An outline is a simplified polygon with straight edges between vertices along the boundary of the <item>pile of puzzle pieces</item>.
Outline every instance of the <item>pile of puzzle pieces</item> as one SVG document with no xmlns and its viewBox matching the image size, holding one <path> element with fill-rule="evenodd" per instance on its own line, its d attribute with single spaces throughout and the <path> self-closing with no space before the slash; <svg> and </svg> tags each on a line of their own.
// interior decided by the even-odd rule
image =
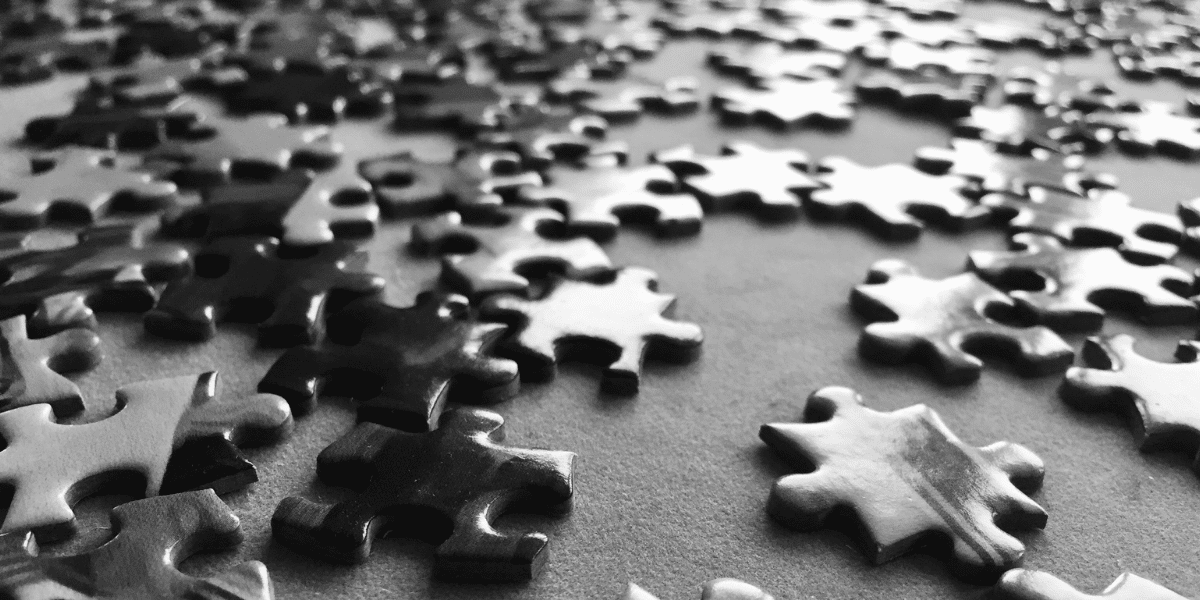
<svg viewBox="0 0 1200 600">
<path fill-rule="evenodd" d="M 507 582 L 534 579 L 547 561 L 548 535 L 493 526 L 514 509 L 563 517 L 574 496 L 574 453 L 504 445 L 504 418 L 486 408 L 516 397 L 522 382 L 551 380 L 562 360 L 597 364 L 602 393 L 636 397 L 646 357 L 680 364 L 698 358 L 704 337 L 699 325 L 672 318 L 676 297 L 659 291 L 659 274 L 637 265 L 614 265 L 603 245 L 635 225 L 663 238 L 698 236 L 708 215 L 742 210 L 771 223 L 807 219 L 850 223 L 891 242 L 917 243 L 927 225 L 953 232 L 990 227 L 1007 236 L 1011 250 L 969 252 L 964 273 L 934 280 L 903 260 L 882 257 L 850 293 L 850 307 L 868 321 L 857 350 L 867 362 L 924 364 L 941 383 L 963 385 L 979 379 L 983 355 L 1007 357 L 1029 377 L 1062 377 L 1061 398 L 1080 410 L 1132 410 L 1142 450 L 1200 451 L 1200 342 L 1180 341 L 1175 365 L 1146 359 L 1127 335 L 1089 337 L 1079 353 L 1059 334 L 1101 331 L 1111 310 L 1157 326 L 1200 321 L 1196 276 L 1173 263 L 1179 253 L 1200 256 L 1200 200 L 1183 201 L 1174 215 L 1138 208 L 1113 176 L 1089 168 L 1089 156 L 1120 153 L 1200 160 L 1200 101 L 1179 105 L 1134 100 L 1049 59 L 1107 52 L 1123 78 L 1200 82 L 1200 15 L 1183 0 L 1054 0 L 1026 2 L 1045 15 L 1040 23 L 972 21 L 956 0 L 420 0 L 315 2 L 82 0 L 68 9 L 38 0 L 0 0 L 0 97 L 63 77 L 79 82 L 72 111 L 33 118 L 19 134 L 29 168 L 0 178 L 0 482 L 13 491 L 0 528 L 0 595 L 22 598 L 273 598 L 271 575 L 259 560 L 199 578 L 176 568 L 192 553 L 235 549 L 243 538 L 238 519 L 219 496 L 247 489 L 259 476 L 241 448 L 281 443 L 323 396 L 354 398 L 358 424 L 316 455 L 316 479 L 354 492 L 331 504 L 295 494 L 279 502 L 270 525 L 274 540 L 311 559 L 353 564 L 368 560 L 376 534 L 395 532 L 434 543 L 434 576 L 452 581 Z M 880 564 L 933 539 L 958 574 L 1017 600 L 1089 598 L 1049 574 L 1018 568 L 1026 549 L 1009 531 L 1045 527 L 1049 513 L 1030 498 L 1045 475 L 1041 458 L 1015 442 L 967 445 L 926 405 L 878 413 L 848 386 L 813 391 L 800 422 L 763 424 L 760 439 L 798 472 L 775 482 L 766 509 L 780 526 L 810 531 L 852 513 L 870 559 Z M 113 311 L 139 314 L 147 335 L 201 345 L 223 334 L 224 323 L 250 323 L 277 358 L 249 397 L 224 397 L 215 370 L 124 384 L 107 419 L 79 422 L 87 403 L 74 378 L 108 359 L 97 321 Z M 722 125 L 792 132 L 850 128 L 862 103 L 932 120 L 946 129 L 946 145 L 915 148 L 911 164 L 863 164 L 842 156 L 813 158 L 792 142 L 769 148 L 731 137 L 712 155 L 689 146 L 663 147 L 635 163 L 610 125 L 708 110 Z M 441 260 L 439 280 L 409 307 L 385 302 L 388 279 L 370 269 L 367 243 L 379 230 L 407 230 L 407 251 Z M 353 120 L 454 138 L 454 157 L 435 161 L 407 150 L 351 161 L 336 126 Z M 39 546 L 77 536 L 76 503 L 113 486 L 140 498 L 113 509 L 114 538 L 96 549 L 70 556 L 40 553 Z M 652 81 L 633 72 L 667 44 L 696 38 L 710 43 L 694 66 L 722 83 L 709 93 L 691 76 Z M 1148 579 L 1125 573 L 1103 595 L 1115 599 L 1183 598 Z M 745 582 L 720 578 L 703 586 L 706 600 L 771 598 Z M 998 58 L 1017 49 L 1047 56 L 1044 69 L 998 69 Z M 75 233 L 73 244 L 44 247 L 38 235 L 51 230 Z M 387 24 L 388 36 L 370 36 L 367 22 Z M 654 598 L 631 583 L 626 599 Z"/>
</svg>

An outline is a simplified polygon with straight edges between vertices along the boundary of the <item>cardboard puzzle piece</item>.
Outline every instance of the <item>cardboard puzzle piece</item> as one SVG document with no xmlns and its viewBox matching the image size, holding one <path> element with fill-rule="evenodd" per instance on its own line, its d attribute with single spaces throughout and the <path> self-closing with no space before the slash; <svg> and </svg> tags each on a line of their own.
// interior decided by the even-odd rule
<svg viewBox="0 0 1200 600">
<path fill-rule="evenodd" d="M 85 409 L 79 386 L 63 375 L 89 370 L 102 360 L 99 335 L 86 328 L 65 329 L 47 337 L 32 339 L 26 327 L 26 319 L 23 315 L 0 321 L 0 360 L 0 411 L 35 404 L 48 404 L 60 415 L 72 414 Z"/>
</svg>

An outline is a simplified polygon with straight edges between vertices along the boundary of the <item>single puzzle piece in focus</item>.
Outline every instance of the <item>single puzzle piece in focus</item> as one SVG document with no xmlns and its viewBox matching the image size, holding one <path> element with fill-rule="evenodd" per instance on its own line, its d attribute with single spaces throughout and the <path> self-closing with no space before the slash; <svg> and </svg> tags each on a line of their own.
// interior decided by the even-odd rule
<svg viewBox="0 0 1200 600">
<path fill-rule="evenodd" d="M 804 50 L 786 49 L 776 44 L 759 44 L 747 48 L 725 47 L 710 50 L 706 59 L 707 64 L 717 71 L 741 78 L 753 83 L 787 77 L 809 80 L 839 76 L 846 66 L 849 59 L 843 53 L 825 50 Z"/>
<path fill-rule="evenodd" d="M 1132 154 L 1143 155 L 1154 151 L 1183 159 L 1194 159 L 1200 156 L 1200 118 L 1179 112 L 1172 104 L 1163 102 L 1142 102 L 1136 109 L 1109 113 L 1095 113 L 1087 116 L 1087 120 L 1097 126 L 1114 130 L 1118 147 Z"/>
<path fill-rule="evenodd" d="M 968 263 L 970 268 L 986 280 L 1004 290 L 1019 303 L 1036 313 L 1039 323 L 1057 330 L 1097 330 L 1102 326 L 1107 308 L 1127 310 L 1143 322 L 1156 325 L 1181 324 L 1193 321 L 1200 315 L 1195 304 L 1186 297 L 1192 290 L 1194 278 L 1182 269 L 1168 264 L 1140 265 L 1129 262 L 1114 248 L 1067 248 L 1056 237 L 1023 232 L 1012 237 L 1015 252 L 972 250 Z"/>
<path fill-rule="evenodd" d="M 995 60 L 995 54 L 973 45 L 951 45 L 939 48 L 929 47 L 910 40 L 894 40 L 887 42 L 868 45 L 864 50 L 864 58 L 873 64 L 885 65 L 898 71 L 913 72 L 925 70 L 933 70 L 956 75 L 968 75 L 991 76 Z"/>
<path fill-rule="evenodd" d="M 1135 339 L 1128 335 L 1088 338 L 1081 352 L 1085 367 L 1071 367 L 1059 391 L 1064 401 L 1080 410 L 1130 413 L 1135 435 L 1142 451 L 1180 450 L 1194 457 L 1193 469 L 1200 473 L 1200 406 L 1194 395 L 1192 383 L 1200 369 L 1200 342 L 1181 341 L 1176 348 L 1176 363 L 1164 363 L 1145 358 L 1134 350 Z"/>
<path fill-rule="evenodd" d="M 647 355 L 675 362 L 686 362 L 698 356 L 703 335 L 698 325 L 669 319 L 676 297 L 657 292 L 657 275 L 646 269 L 627 266 L 601 282 L 576 281 L 560 279 L 551 284 L 545 296 L 534 301 L 509 295 L 489 297 L 481 306 L 483 317 L 512 322 L 516 332 L 507 345 L 521 366 L 522 377 L 531 381 L 554 378 L 559 360 L 577 359 L 604 364 L 601 388 L 610 393 L 632 395 L 638 392 L 642 363 Z"/>
<path fill-rule="evenodd" d="M 651 161 L 665 165 L 681 179 L 685 189 L 698 197 L 706 211 L 719 211 L 744 206 L 752 208 L 761 218 L 768 220 L 786 220 L 795 218 L 800 214 L 801 202 L 799 195 L 821 186 L 805 172 L 810 163 L 808 155 L 794 149 L 764 149 L 747 142 L 735 141 L 724 144 L 718 156 L 698 155 L 690 145 L 651 153 Z"/>
<path fill-rule="evenodd" d="M 1042 326 L 1023 327 L 1004 323 L 992 317 L 999 312 L 1012 313 L 1017 305 L 1011 298 L 970 272 L 939 280 L 925 278 L 912 266 L 902 260 L 886 259 L 873 265 L 864 284 L 855 287 L 850 298 L 852 308 L 870 321 L 859 340 L 859 353 L 867 359 L 888 364 L 898 364 L 915 361 L 923 362 L 943 383 L 969 383 L 979 378 L 983 363 L 974 353 L 985 352 L 990 356 L 1000 352 L 1014 361 L 1020 373 L 1031 377 L 1064 371 L 1074 358 L 1072 348 L 1050 329 Z"/>
<path fill-rule="evenodd" d="M 999 600 L 1188 600 L 1183 596 L 1154 582 L 1130 573 L 1123 573 L 1099 595 L 1092 595 L 1081 592 L 1065 582 L 1048 573 L 1025 569 L 1012 569 L 1003 575 L 993 590 L 994 596 Z"/>
<path fill-rule="evenodd" d="M 914 165 L 920 170 L 933 174 L 951 174 L 967 178 L 979 192 L 1007 192 L 1025 195 L 1031 187 L 1050 188 L 1061 192 L 1081 195 L 1092 189 L 1116 187 L 1118 182 L 1114 176 L 1084 171 L 1084 159 L 1076 155 L 1065 155 L 1034 147 L 1026 151 L 998 152 L 993 144 L 980 140 L 953 138 L 949 148 L 935 147 L 922 147 L 915 152 Z"/>
<path fill-rule="evenodd" d="M 380 295 L 385 283 L 383 279 L 365 271 L 367 255 L 348 242 L 335 241 L 308 249 L 281 248 L 278 239 L 258 236 L 220 237 L 198 251 L 195 257 L 196 271 L 192 276 L 171 282 L 163 291 L 155 308 L 144 316 L 146 330 L 159 336 L 190 340 L 208 340 L 216 334 L 217 323 L 226 321 L 258 323 L 259 344 L 278 347 L 318 342 L 323 337 L 326 314 L 357 298 Z"/>
<path fill-rule="evenodd" d="M 924 70 L 912 72 L 877 70 L 859 78 L 855 86 L 858 96 L 865 101 L 876 101 L 891 104 L 905 111 L 944 118 L 953 118 L 967 115 L 976 104 L 982 102 L 989 85 L 989 77 L 978 75 L 958 75 L 942 73 L 934 70 Z"/>
<path fill-rule="evenodd" d="M 815 218 L 862 221 L 866 227 L 882 237 L 894 240 L 909 240 L 917 238 L 924 227 L 923 222 L 930 222 L 953 231 L 958 231 L 987 222 L 990 212 L 962 195 L 969 183 L 966 179 L 957 175 L 930 175 L 907 165 L 895 164 L 866 167 L 842 157 L 829 157 L 820 162 L 818 181 L 826 186 L 810 193 L 805 205 Z"/>
<path fill-rule="evenodd" d="M 607 140 L 608 122 L 598 115 L 576 115 L 572 112 L 542 107 L 534 107 L 519 111 L 515 117 L 507 121 L 504 130 L 480 133 L 477 137 L 477 144 L 481 150 L 497 150 L 513 152 L 521 157 L 526 168 L 541 171 L 548 168 L 555 162 L 572 163 L 599 156 L 613 156 L 623 161 L 627 155 L 627 146 L 622 142 Z"/>
<path fill-rule="evenodd" d="M 286 401 L 274 395 L 260 394 L 240 399 L 217 399 L 217 372 L 203 374 L 141 382 L 118 389 L 116 413 L 101 421 L 78 425 L 58 425 L 48 404 L 27 406 L 0 413 L 0 434 L 8 444 L 0 453 L 0 480 L 14 489 L 13 498 L 3 522 L 3 533 L 32 530 L 41 535 L 58 537 L 73 531 L 75 514 L 71 506 L 105 484 L 131 482 L 126 475 L 136 472 L 140 493 L 147 497 L 209 487 L 221 493 L 239 489 L 257 480 L 255 469 L 237 450 L 236 444 L 270 441 L 289 431 L 292 417 Z"/>
<path fill-rule="evenodd" d="M 101 361 L 100 339 L 95 332 L 82 328 L 67 329 L 44 338 L 31 338 L 23 315 L 0 321 L 0 359 L 0 411 L 35 404 L 49 404 L 58 415 L 68 415 L 84 410 L 84 404 L 78 385 L 62 375 L 89 370 Z"/>
<path fill-rule="evenodd" d="M 730 578 L 718 578 L 705 583 L 702 588 L 700 600 L 774 600 L 773 596 L 746 582 Z M 658 600 L 655 596 L 634 583 L 630 583 L 619 600 Z"/>
<path fill-rule="evenodd" d="M 413 225 L 410 246 L 419 253 L 448 254 L 443 259 L 441 276 L 443 280 L 474 296 L 497 292 L 523 293 L 531 283 L 521 272 L 536 267 L 552 267 L 560 269 L 570 278 L 587 278 L 607 271 L 612 267 L 608 257 L 594 241 L 585 237 L 567 238 L 546 236 L 561 232 L 565 218 L 550 208 L 524 208 L 506 207 L 464 220 L 464 215 L 453 212 Z"/>
<path fill-rule="evenodd" d="M 831 129 L 841 129 L 849 126 L 855 115 L 855 102 L 853 94 L 837 80 L 825 79 L 806 81 L 780 79 L 762 82 L 752 87 L 733 87 L 725 88 L 713 94 L 711 102 L 725 124 L 737 125 L 759 122 L 784 129 L 807 125 Z"/>
<path fill-rule="evenodd" d="M 964 577 L 991 577 L 1020 563 L 1026 547 L 1007 530 L 1045 527 L 1048 514 L 1025 494 L 1041 487 L 1044 471 L 1043 461 L 1027 448 L 1007 441 L 977 448 L 960 441 L 933 410 L 922 404 L 886 413 L 868 409 L 857 391 L 842 387 L 824 387 L 808 396 L 802 423 L 770 423 L 761 427 L 759 437 L 799 474 L 787 475 L 775 481 L 766 507 L 770 515 L 787 526 L 802 530 L 820 529 L 837 509 L 852 509 L 865 534 L 865 549 L 874 563 L 881 564 L 901 556 L 933 535 L 952 547 L 953 569 Z"/>
<path fill-rule="evenodd" d="M 238 518 L 210 489 L 134 501 L 112 509 L 113 538 L 94 550 L 74 555 L 39 556 L 37 544 L 32 533 L 15 532 L 0 536 L 0 562 L 7 566 L 0 580 L 0 593 L 21 600 L 107 598 L 127 600 L 184 600 L 189 599 L 274 600 L 273 586 L 267 568 L 260 561 L 247 561 L 205 578 L 193 577 L 178 570 L 177 566 L 194 554 L 234 549 L 245 539 Z"/>
<path fill-rule="evenodd" d="M 436 544 L 433 574 L 439 578 L 458 581 L 526 581 L 536 576 L 546 562 L 548 539 L 543 533 L 498 531 L 491 526 L 494 520 L 520 505 L 520 512 L 563 513 L 572 495 L 573 452 L 521 449 L 502 446 L 504 420 L 499 414 L 475 409 L 462 409 L 444 414 L 435 432 L 411 434 L 364 422 L 322 451 L 318 458 L 318 475 L 325 484 L 356 489 L 358 493 L 335 505 L 319 504 L 296 496 L 283 499 L 272 518 L 273 537 L 292 548 L 350 564 L 367 560 L 376 531 L 396 529 Z"/>
<path fill-rule="evenodd" d="M 425 161 L 407 152 L 365 160 L 359 163 L 359 173 L 372 184 L 378 205 L 385 217 L 407 217 L 451 210 L 469 211 L 503 205 L 505 197 L 513 197 L 523 188 L 541 186 L 544 178 L 538 172 L 524 169 L 520 157 L 514 153 L 501 151 L 487 152 L 465 151 L 449 162 Z"/>
<path fill-rule="evenodd" d="M 1181 221 L 1176 216 L 1155 211 L 1133 207 L 1129 196 L 1115 190 L 1093 189 L 1085 196 L 1037 187 L 1028 188 L 1026 197 L 1009 194 L 989 194 L 980 201 L 986 205 L 1015 232 L 1027 231 L 1051 234 L 1074 246 L 1107 246 L 1119 248 L 1130 255 L 1145 260 L 1162 262 L 1176 255 L 1182 240 L 1183 228 Z"/>
<path fill-rule="evenodd" d="M 178 199 L 175 183 L 159 180 L 152 174 L 117 168 L 115 153 L 86 149 L 71 149 L 55 154 L 36 157 L 32 161 L 32 174 L 0 180 L 0 227 L 8 229 L 37 229 L 53 220 L 90 224 L 110 211 L 147 212 L 167 207 Z"/>
<path fill-rule="evenodd" d="M 476 321 L 471 315 L 465 296 L 429 293 L 420 295 L 413 307 L 397 308 L 371 300 L 354 302 L 330 319 L 330 343 L 317 347 L 292 348 L 281 356 L 262 379 L 258 390 L 283 395 L 299 413 L 310 412 L 319 393 L 344 394 L 358 399 L 357 412 L 360 420 L 366 420 L 410 431 L 433 430 L 449 399 L 474 403 L 497 403 L 513 396 L 519 385 L 517 364 L 491 355 L 490 350 L 506 329 L 501 325 Z"/>
</svg>

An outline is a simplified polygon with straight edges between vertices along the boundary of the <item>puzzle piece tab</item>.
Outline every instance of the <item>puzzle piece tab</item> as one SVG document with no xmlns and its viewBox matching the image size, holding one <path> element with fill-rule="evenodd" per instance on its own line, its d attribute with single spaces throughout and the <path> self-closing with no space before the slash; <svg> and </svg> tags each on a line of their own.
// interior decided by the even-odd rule
<svg viewBox="0 0 1200 600">
<path fill-rule="evenodd" d="M 101 361 L 100 339 L 94 332 L 83 328 L 66 329 L 47 337 L 32 340 L 27 330 L 24 315 L 0 321 L 0 359 L 0 411 L 35 404 L 49 404 L 60 416 L 83 411 L 84 405 L 79 387 L 62 375 L 88 370 Z"/>
<path fill-rule="evenodd" d="M 1124 573 L 1099 595 L 1092 595 L 1081 592 L 1065 582 L 1045 572 L 1023 569 L 1012 569 L 1004 574 L 994 589 L 995 597 L 1001 600 L 1186 600 L 1185 597 L 1154 582 L 1130 573 Z"/>
<path fill-rule="evenodd" d="M 453 77 L 441 81 L 409 83 L 406 79 L 393 87 L 395 118 L 393 122 L 395 127 L 402 130 L 439 129 L 464 135 L 469 135 L 499 127 L 506 112 L 504 95 L 493 85 L 473 82 L 462 77 Z"/>
</svg>

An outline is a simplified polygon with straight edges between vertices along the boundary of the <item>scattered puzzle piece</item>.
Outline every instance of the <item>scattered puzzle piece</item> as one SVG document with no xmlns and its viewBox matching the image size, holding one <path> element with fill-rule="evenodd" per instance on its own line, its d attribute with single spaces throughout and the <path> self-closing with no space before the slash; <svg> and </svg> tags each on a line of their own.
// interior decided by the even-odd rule
<svg viewBox="0 0 1200 600">
<path fill-rule="evenodd" d="M 1002 600 L 1186 600 L 1186 598 L 1154 582 L 1130 573 L 1124 573 L 1099 595 L 1091 595 L 1080 592 L 1073 587 L 1054 576 L 1044 572 L 1024 569 L 1012 569 L 1004 574 L 994 589 L 995 597 Z"/>
<path fill-rule="evenodd" d="M 1068 153 L 1096 153 L 1106 148 L 1112 139 L 1111 131 L 1097 126 L 1077 113 L 1065 112 L 1056 107 L 1034 109 L 1011 105 L 996 107 L 974 106 L 969 116 L 959 119 L 954 126 L 955 136 L 989 141 L 1003 148 L 1021 150 L 1039 148 Z"/>
<path fill-rule="evenodd" d="M 1177 214 L 1184 228 L 1181 246 L 1184 251 L 1194 256 L 1200 254 L 1200 197 L 1180 202 L 1177 208 Z"/>
<path fill-rule="evenodd" d="M 56 148 L 69 145 L 77 145 L 104 149 L 141 150 L 154 147 L 165 142 L 172 136 L 183 135 L 196 125 L 200 117 L 185 101 L 177 101 L 161 106 L 113 106 L 83 102 L 77 104 L 71 113 L 39 117 L 29 121 L 25 128 L 25 140 L 44 148 Z"/>
<path fill-rule="evenodd" d="M 754 82 L 789 77 L 808 80 L 838 76 L 846 66 L 848 59 L 843 53 L 824 50 L 798 50 L 786 49 L 774 44 L 758 44 L 747 48 L 723 47 L 710 50 L 706 60 L 708 65 L 718 71 Z"/>
<path fill-rule="evenodd" d="M 759 437 L 792 467 L 804 471 L 776 480 L 768 502 L 767 511 L 778 521 L 802 531 L 820 528 L 837 508 L 852 509 L 867 534 L 866 551 L 877 565 L 906 553 L 933 533 L 945 537 L 938 541 L 951 543 L 955 570 L 966 577 L 994 575 L 1020 563 L 1026 547 L 1005 530 L 1045 527 L 1047 513 L 1025 494 L 1041 486 L 1044 470 L 1042 460 L 1025 447 L 1005 441 L 976 449 L 958 439 L 931 408 L 921 404 L 886 413 L 865 408 L 861 395 L 849 388 L 825 387 L 808 396 L 802 423 L 772 423 L 762 426 Z"/>
<path fill-rule="evenodd" d="M 1086 117 L 1090 123 L 1115 130 L 1118 147 L 1125 151 L 1136 154 L 1146 154 L 1156 150 L 1160 153 L 1184 159 L 1193 159 L 1200 156 L 1200 118 L 1179 113 L 1171 104 L 1163 102 L 1143 102 L 1138 110 L 1109 113 L 1096 113 Z"/>
<path fill-rule="evenodd" d="M 271 519 L 275 538 L 290 547 L 341 562 L 363 562 L 369 557 L 374 532 L 388 529 L 389 524 L 436 544 L 434 572 L 438 578 L 460 581 L 526 581 L 536 576 L 546 561 L 547 537 L 540 533 L 511 533 L 494 530 L 491 523 L 519 501 L 524 511 L 550 512 L 565 506 L 571 496 L 574 453 L 501 447 L 504 433 L 502 417 L 490 411 L 462 409 L 445 414 L 436 431 L 420 434 L 406 433 L 371 423 L 363 423 L 322 451 L 318 459 L 318 476 L 327 484 L 358 489 L 357 495 L 335 505 L 320 504 L 298 497 L 284 498 Z"/>
<path fill-rule="evenodd" d="M 931 114 L 943 118 L 966 116 L 976 104 L 982 101 L 989 84 L 989 78 L 981 75 L 956 75 L 927 70 L 912 72 L 898 72 L 881 70 L 871 72 L 859 79 L 855 85 L 858 96 L 867 101 L 880 101 L 892 104 L 903 110 L 921 114 Z"/>
<path fill-rule="evenodd" d="M 948 173 L 963 177 L 973 182 L 980 192 L 1007 192 L 1023 195 L 1032 187 L 1050 188 L 1065 193 L 1081 195 L 1091 189 L 1116 187 L 1118 183 L 1114 176 L 1083 171 L 1085 165 L 1082 157 L 1055 153 L 1041 148 L 1033 148 L 1025 152 L 1000 152 L 990 143 L 980 140 L 953 138 L 949 148 L 925 147 L 916 150 L 914 165 L 920 170 L 934 174 Z"/>
<path fill-rule="evenodd" d="M 393 99 L 391 91 L 361 70 L 346 65 L 315 72 L 307 69 L 289 70 L 252 78 L 225 91 L 226 101 L 233 112 L 241 114 L 271 112 L 285 114 L 292 123 L 336 123 L 344 117 L 371 118 L 381 116 L 392 105 Z"/>
<path fill-rule="evenodd" d="M 1069 366 L 1073 358 L 1072 348 L 1051 330 L 1043 326 L 1023 327 L 1003 323 L 991 317 L 998 309 L 1013 310 L 1016 306 L 1013 300 L 972 273 L 965 273 L 937 281 L 924 277 L 911 265 L 896 259 L 885 259 L 873 265 L 864 284 L 855 287 L 850 298 L 852 308 L 870 321 L 859 340 L 859 355 L 874 361 L 893 364 L 915 361 L 923 362 L 944 383 L 968 383 L 977 380 L 984 363 L 972 353 L 987 350 L 989 357 L 999 350 L 1012 359 L 1022 374 L 1034 376 L 1060 372 Z"/>
<path fill-rule="evenodd" d="M 555 162 L 572 163 L 582 161 L 591 157 L 612 155 L 623 161 L 628 152 L 624 142 L 606 141 L 608 123 L 599 115 L 575 115 L 570 111 L 565 111 L 536 107 L 524 110 L 508 121 L 503 131 L 479 133 L 476 143 L 484 150 L 497 150 L 513 152 L 521 157 L 526 168 L 542 171 Z"/>
<path fill-rule="evenodd" d="M 433 128 L 468 135 L 498 127 L 505 112 L 503 94 L 492 85 L 473 82 L 462 77 L 454 77 L 436 82 L 423 82 L 411 83 L 405 80 L 393 87 L 395 116 L 394 125 L 401 130 Z"/>
<path fill-rule="evenodd" d="M 772 596 L 753 585 L 736 579 L 728 578 L 722 578 L 709 581 L 702 586 L 701 600 L 774 600 Z M 634 583 L 630 583 L 624 594 L 618 600 L 657 600 L 656 597 Z"/>
<path fill-rule="evenodd" d="M 642 363 L 647 355 L 677 362 L 689 361 L 699 355 L 703 335 L 699 327 L 691 323 L 670 320 L 676 297 L 657 292 L 657 275 L 647 269 L 628 267 L 615 272 L 611 278 L 597 283 L 560 279 L 555 281 L 543 297 L 537 300 L 527 300 L 511 295 L 489 297 L 480 308 L 484 317 L 513 322 L 515 332 L 509 347 L 521 366 L 522 378 L 529 380 L 546 380 L 554 377 L 559 359 L 575 358 L 605 364 L 601 388 L 610 393 L 632 395 L 638 391 Z"/>
<path fill-rule="evenodd" d="M 24 315 L 0 321 L 2 369 L 0 368 L 0 410 L 35 404 L 49 404 L 60 416 L 82 411 L 84 406 L 79 387 L 61 374 L 84 371 L 93 367 L 101 361 L 100 339 L 94 332 L 83 328 L 67 329 L 41 339 L 30 339 Z"/>
<path fill-rule="evenodd" d="M 938 48 L 929 47 L 910 40 L 893 40 L 888 42 L 870 44 L 864 48 L 864 58 L 874 64 L 885 65 L 895 70 L 913 72 L 931 69 L 951 74 L 991 76 L 995 57 L 992 52 L 974 46 L 962 45 L 954 45 Z"/>
<path fill-rule="evenodd" d="M 244 540 L 239 520 L 211 489 L 129 502 L 112 510 L 114 537 L 98 548 L 82 554 L 40 556 L 32 533 L 11 533 L 0 536 L 0 561 L 5 567 L 0 578 L 0 592 L 20 600 L 107 598 L 126 600 L 183 600 L 187 599 L 270 600 L 274 598 L 272 582 L 265 566 L 259 561 L 247 561 L 205 578 L 193 577 L 178 570 L 177 566 L 193 554 L 233 549 Z"/>
<path fill-rule="evenodd" d="M 772 126 L 786 128 L 807 125 L 836 129 L 848 127 L 855 116 L 855 102 L 852 93 L 845 89 L 839 81 L 830 79 L 807 81 L 779 79 L 763 82 L 752 88 L 744 87 L 728 87 L 712 95 L 712 105 L 720 114 L 722 121 L 728 124 L 744 124 L 752 122 L 762 122 Z"/>
<path fill-rule="evenodd" d="M 519 155 L 509 152 L 495 151 L 491 152 L 465 152 L 448 162 L 425 161 L 408 152 L 370 159 L 359 163 L 359 173 L 371 183 L 378 203 L 384 215 L 392 218 L 413 216 L 458 209 L 465 211 L 502 206 L 505 196 L 515 196 L 520 188 L 542 186 L 543 178 L 539 173 L 523 169 Z"/>
</svg>

